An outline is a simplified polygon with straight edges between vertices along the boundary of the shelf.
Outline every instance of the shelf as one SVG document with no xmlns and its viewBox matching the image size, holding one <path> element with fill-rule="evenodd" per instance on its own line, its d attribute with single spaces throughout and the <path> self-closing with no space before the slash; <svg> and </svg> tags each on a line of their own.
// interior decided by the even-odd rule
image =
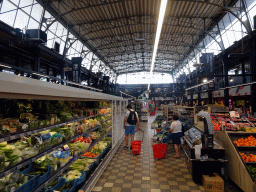
<svg viewBox="0 0 256 192">
<path fill-rule="evenodd" d="M 13 167 L 8 169 L 1 173 L 0 174 L 0 178 L 1 178 L 8 175 L 13 172 L 14 172 L 27 165 L 33 162 L 41 157 L 46 155 L 52 152 L 53 151 L 57 150 L 57 149 L 62 147 L 67 144 L 82 136 L 84 136 L 89 133 L 98 129 L 102 126 L 101 125 L 96 127 L 86 131 L 86 132 L 73 137 L 67 141 L 65 142 L 60 143 L 53 146 L 52 145 L 50 149 L 47 149 L 32 157 L 18 164 Z M 109 121 L 107 120 L 102 123 Z"/>
<path fill-rule="evenodd" d="M 59 175 L 63 173 L 66 169 L 78 159 L 81 157 L 82 157 L 82 155 L 88 151 L 100 141 L 109 134 L 111 133 L 111 131 L 105 134 L 95 141 L 82 153 L 75 157 L 68 163 L 64 166 L 59 169 L 53 173 L 51 177 L 38 187 L 33 191 L 35 192 L 39 192 L 47 185 L 52 181 Z"/>
<path fill-rule="evenodd" d="M 10 135 L 0 138 L 0 143 L 5 142 L 3 141 L 8 141 L 16 139 L 27 136 L 33 134 L 41 132 L 47 130 L 55 128 L 66 125 L 72 123 L 80 121 L 87 119 L 92 118 L 99 116 L 104 116 L 110 114 L 110 113 L 106 114 L 102 114 L 86 117 L 82 118 L 78 118 L 65 122 L 59 124 L 53 125 L 46 127 L 34 130 L 30 130 L 25 132 L 18 133 L 11 135 Z"/>
<path fill-rule="evenodd" d="M 111 160 L 113 156 L 114 156 L 116 152 L 119 148 L 122 143 L 122 142 L 124 138 L 122 138 L 115 147 L 114 147 L 107 153 L 105 157 L 96 168 L 95 170 L 89 177 L 81 187 L 80 189 L 84 191 L 85 192 L 91 192 L 93 188 L 104 171 L 108 164 Z"/>
<path fill-rule="evenodd" d="M 229 113 L 229 111 L 213 111 L 210 113 Z"/>
</svg>

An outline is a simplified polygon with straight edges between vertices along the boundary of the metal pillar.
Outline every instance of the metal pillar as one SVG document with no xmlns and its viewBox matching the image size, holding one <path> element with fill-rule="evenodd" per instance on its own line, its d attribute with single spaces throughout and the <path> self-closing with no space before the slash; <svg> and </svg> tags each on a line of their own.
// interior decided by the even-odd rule
<svg viewBox="0 0 256 192">
<path fill-rule="evenodd" d="M 246 83 L 245 70 L 245 63 L 243 58 L 242 60 L 242 64 L 241 62 L 242 68 L 242 76 L 243 74 L 242 78 L 242 82 L 245 83 Z"/>
<path fill-rule="evenodd" d="M 212 91 L 208 91 L 208 95 L 209 103 L 210 104 L 214 103 L 212 101 L 213 98 L 212 97 Z"/>
<path fill-rule="evenodd" d="M 255 39 L 256 41 L 255 35 L 253 35 L 252 40 L 250 42 L 250 66 L 251 72 L 252 74 L 256 74 L 256 48 Z M 252 84 L 251 89 L 251 110 L 254 114 L 256 111 L 256 84 Z M 256 81 L 256 75 L 254 75 L 251 77 L 251 81 L 254 82 Z"/>
<path fill-rule="evenodd" d="M 228 60 L 228 56 L 225 52 L 223 55 L 223 75 L 225 75 L 224 80 L 224 87 L 227 87 L 229 86 L 228 77 L 228 64 L 227 66 Z M 227 88 L 224 91 L 224 104 L 225 106 L 229 106 L 229 89 Z"/>
</svg>

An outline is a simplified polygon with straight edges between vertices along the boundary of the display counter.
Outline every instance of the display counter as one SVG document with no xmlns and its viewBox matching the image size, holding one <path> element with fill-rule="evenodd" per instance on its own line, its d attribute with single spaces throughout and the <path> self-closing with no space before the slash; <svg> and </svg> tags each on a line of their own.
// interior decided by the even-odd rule
<svg viewBox="0 0 256 192">
<path fill-rule="evenodd" d="M 251 136 L 255 137 L 256 139 L 256 133 L 250 133 L 234 131 L 219 131 L 221 132 L 216 132 L 215 137 L 221 142 L 222 142 L 226 150 L 226 156 L 229 162 L 228 165 L 228 177 L 245 192 L 251 192 L 256 191 L 256 187 L 254 173 L 251 172 L 251 167 L 255 168 L 256 162 L 252 160 L 254 159 L 252 158 L 248 158 L 250 154 L 255 155 L 256 155 L 255 150 L 256 152 L 256 146 L 236 146 L 233 141 L 237 141 L 239 139 L 245 139 Z M 245 141 L 245 145 L 247 145 L 246 143 Z M 245 162 L 248 161 L 250 162 Z"/>
<path fill-rule="evenodd" d="M 202 175 L 212 175 L 213 173 L 217 173 L 220 175 L 224 175 L 225 173 L 225 168 L 227 161 L 225 158 L 225 150 L 217 140 L 214 140 L 214 144 L 213 148 L 200 147 L 202 143 L 201 142 L 201 135 L 205 133 L 197 127 L 192 127 L 192 128 L 185 132 L 184 135 L 184 142 L 182 145 L 182 147 L 185 153 L 186 163 L 189 170 L 192 176 L 194 182 L 197 183 L 201 184 L 202 182 Z"/>
</svg>

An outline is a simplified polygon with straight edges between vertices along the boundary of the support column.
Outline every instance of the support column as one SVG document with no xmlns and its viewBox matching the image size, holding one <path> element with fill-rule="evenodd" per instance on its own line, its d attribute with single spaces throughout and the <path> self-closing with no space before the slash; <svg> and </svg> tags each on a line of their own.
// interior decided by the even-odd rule
<svg viewBox="0 0 256 192">
<path fill-rule="evenodd" d="M 51 68 L 50 66 L 47 66 L 47 75 L 50 76 L 50 72 Z M 50 78 L 47 78 L 47 82 L 50 82 Z"/>
<path fill-rule="evenodd" d="M 250 42 L 250 65 L 251 73 L 254 74 L 251 78 L 252 83 L 253 82 L 256 82 L 256 61 L 255 63 L 256 59 L 256 46 L 255 42 L 256 38 L 255 39 L 255 35 L 253 32 L 252 38 L 253 38 Z M 256 111 L 256 84 L 252 84 L 251 87 L 251 103 L 252 113 L 254 114 Z"/>
<path fill-rule="evenodd" d="M 36 72 L 40 73 L 40 58 L 41 57 L 37 56 L 34 61 L 34 66 L 33 70 Z M 36 79 L 40 79 L 40 77 L 35 75 L 32 75 L 32 78 Z"/>
<path fill-rule="evenodd" d="M 212 91 L 208 91 L 208 95 L 209 103 L 210 104 L 214 103 L 212 101 L 213 98 L 212 97 Z"/>
<path fill-rule="evenodd" d="M 223 55 L 223 75 L 225 75 L 224 80 L 224 88 L 229 86 L 228 70 L 228 64 L 227 66 L 228 60 L 228 56 L 225 52 Z M 228 88 L 224 90 L 224 104 L 225 106 L 229 106 L 229 90 Z"/>
<path fill-rule="evenodd" d="M 245 63 L 243 58 L 242 60 L 242 64 L 241 62 L 242 68 L 242 76 L 243 74 L 242 79 L 243 84 L 246 83 L 245 70 Z"/>
</svg>

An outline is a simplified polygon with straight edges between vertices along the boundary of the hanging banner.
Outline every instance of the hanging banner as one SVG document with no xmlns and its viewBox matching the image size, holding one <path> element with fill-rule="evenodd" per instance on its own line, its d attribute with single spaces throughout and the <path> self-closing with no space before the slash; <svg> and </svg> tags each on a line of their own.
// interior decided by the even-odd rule
<svg viewBox="0 0 256 192">
<path fill-rule="evenodd" d="M 251 95 L 251 88 L 248 84 L 248 86 L 239 87 L 231 88 L 229 90 L 229 96 L 231 97 L 236 96 L 240 96 Z"/>
<path fill-rule="evenodd" d="M 208 98 L 208 92 L 205 92 L 201 93 L 201 98 L 204 99 Z"/>
<path fill-rule="evenodd" d="M 213 98 L 222 97 L 224 97 L 224 90 L 220 90 L 218 91 L 213 91 L 212 94 Z"/>
<path fill-rule="evenodd" d="M 193 94 L 193 99 L 198 99 L 198 94 Z"/>
</svg>

